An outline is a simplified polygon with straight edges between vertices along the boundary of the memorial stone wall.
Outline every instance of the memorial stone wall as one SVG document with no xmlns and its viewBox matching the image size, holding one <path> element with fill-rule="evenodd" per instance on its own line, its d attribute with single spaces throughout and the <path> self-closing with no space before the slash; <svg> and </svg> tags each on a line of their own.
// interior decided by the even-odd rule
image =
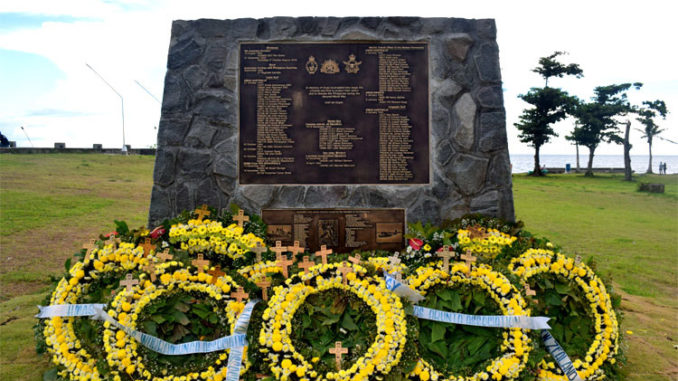
<svg viewBox="0 0 678 381">
<path fill-rule="evenodd" d="M 403 208 L 407 220 L 437 223 L 469 213 L 480 213 L 513 220 L 514 214 L 495 21 L 448 18 L 382 17 L 317 17 L 295 18 L 278 17 L 257 19 L 174 21 L 170 42 L 149 221 L 151 225 L 202 204 L 223 208 L 234 202 L 248 212 L 260 214 L 267 209 L 304 208 Z"/>
</svg>

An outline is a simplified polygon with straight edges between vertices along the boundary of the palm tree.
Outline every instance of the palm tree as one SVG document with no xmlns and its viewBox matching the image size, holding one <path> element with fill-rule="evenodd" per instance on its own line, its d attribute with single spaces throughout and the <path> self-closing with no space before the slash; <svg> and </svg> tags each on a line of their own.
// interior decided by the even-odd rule
<svg viewBox="0 0 678 381">
<path fill-rule="evenodd" d="M 636 129 L 644 134 L 641 136 L 647 140 L 649 148 L 649 162 L 648 169 L 646 173 L 651 174 L 653 173 L 652 166 L 652 148 L 653 138 L 666 130 L 664 129 L 660 129 L 658 125 L 654 122 L 654 117 L 661 116 L 664 120 L 668 112 L 664 101 L 660 100 L 653 101 L 644 101 L 638 112 L 639 117 L 637 119 L 640 123 L 644 125 L 644 129 Z"/>
</svg>

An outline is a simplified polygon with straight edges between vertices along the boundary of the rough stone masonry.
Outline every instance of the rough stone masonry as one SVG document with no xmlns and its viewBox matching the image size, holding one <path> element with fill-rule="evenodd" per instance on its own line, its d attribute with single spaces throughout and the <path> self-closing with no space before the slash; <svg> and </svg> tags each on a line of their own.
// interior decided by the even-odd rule
<svg viewBox="0 0 678 381">
<path fill-rule="evenodd" d="M 223 208 L 234 202 L 250 213 L 260 213 L 262 208 L 309 207 L 390 207 L 405 208 L 408 221 L 425 221 L 437 223 L 473 212 L 514 220 L 512 189 L 496 31 L 494 19 L 478 19 L 398 17 L 297 17 L 256 19 L 174 21 L 172 28 L 158 140 L 149 223 L 154 224 L 202 204 Z M 291 41 L 298 42 L 340 40 L 406 41 L 428 39 L 430 46 L 430 151 L 431 183 L 424 185 L 242 185 L 238 181 L 238 48 L 240 42 Z"/>
</svg>

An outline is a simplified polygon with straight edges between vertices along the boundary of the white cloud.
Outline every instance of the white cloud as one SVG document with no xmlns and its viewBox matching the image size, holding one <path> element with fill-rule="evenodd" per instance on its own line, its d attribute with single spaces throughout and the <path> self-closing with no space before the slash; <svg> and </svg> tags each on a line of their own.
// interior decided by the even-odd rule
<svg viewBox="0 0 678 381">
<path fill-rule="evenodd" d="M 497 23 L 510 149 L 514 153 L 532 153 L 531 149 L 517 140 L 517 130 L 513 126 L 525 105 L 516 96 L 543 82 L 531 71 L 540 57 L 562 49 L 571 53 L 564 59 L 581 64 L 586 75 L 581 79 L 558 79 L 554 83 L 581 97 L 589 98 L 595 86 L 623 82 L 645 82 L 645 88 L 630 97 L 633 101 L 663 98 L 672 112 L 662 126 L 672 128 L 665 136 L 678 142 L 678 78 L 673 67 L 678 57 L 670 42 L 675 35 L 673 16 L 669 1 L 571 1 L 557 6 L 541 1 L 477 1 L 473 2 L 391 1 L 386 8 L 383 2 L 350 1 L 334 2 L 310 1 L 289 2 L 273 1 L 231 2 L 221 1 L 98 1 L 82 0 L 52 1 L 6 1 L 0 4 L 0 12 L 71 16 L 82 20 L 68 23 L 47 22 L 37 29 L 20 29 L 0 34 L 0 48 L 24 51 L 42 55 L 54 62 L 66 75 L 54 89 L 36 95 L 34 102 L 19 109 L 3 110 L 3 121 L 25 125 L 36 145 L 51 146 L 54 141 L 66 141 L 69 146 L 90 146 L 93 142 L 115 147 L 121 145 L 120 99 L 84 65 L 88 62 L 125 97 L 126 142 L 136 147 L 154 144 L 160 106 L 133 81 L 137 80 L 158 97 L 162 96 L 165 67 L 172 19 L 218 18 L 323 15 L 343 16 L 362 15 L 412 15 L 430 17 L 495 18 Z M 562 135 L 544 148 L 545 152 L 568 153 L 574 150 L 564 139 L 573 122 L 567 121 L 557 128 Z M 32 111 L 41 109 L 65 110 L 89 115 L 56 117 L 29 115 Z M 676 145 L 658 141 L 654 148 L 656 153 L 670 154 L 676 152 Z M 646 153 L 646 144 L 640 140 L 640 133 L 633 132 L 634 153 Z M 598 153 L 621 153 L 620 146 L 602 146 Z M 14 137 L 23 145 L 19 129 Z"/>
</svg>

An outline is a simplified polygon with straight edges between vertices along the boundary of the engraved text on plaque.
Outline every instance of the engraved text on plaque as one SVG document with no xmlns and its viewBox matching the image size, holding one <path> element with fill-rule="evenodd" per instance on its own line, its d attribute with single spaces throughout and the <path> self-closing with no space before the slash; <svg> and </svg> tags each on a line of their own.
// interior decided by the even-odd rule
<svg viewBox="0 0 678 381">
<path fill-rule="evenodd" d="M 428 44 L 423 42 L 329 42 L 325 43 L 241 43 L 240 48 L 239 99 L 240 103 L 239 182 L 243 184 L 429 184 L 429 121 Z"/>
</svg>

